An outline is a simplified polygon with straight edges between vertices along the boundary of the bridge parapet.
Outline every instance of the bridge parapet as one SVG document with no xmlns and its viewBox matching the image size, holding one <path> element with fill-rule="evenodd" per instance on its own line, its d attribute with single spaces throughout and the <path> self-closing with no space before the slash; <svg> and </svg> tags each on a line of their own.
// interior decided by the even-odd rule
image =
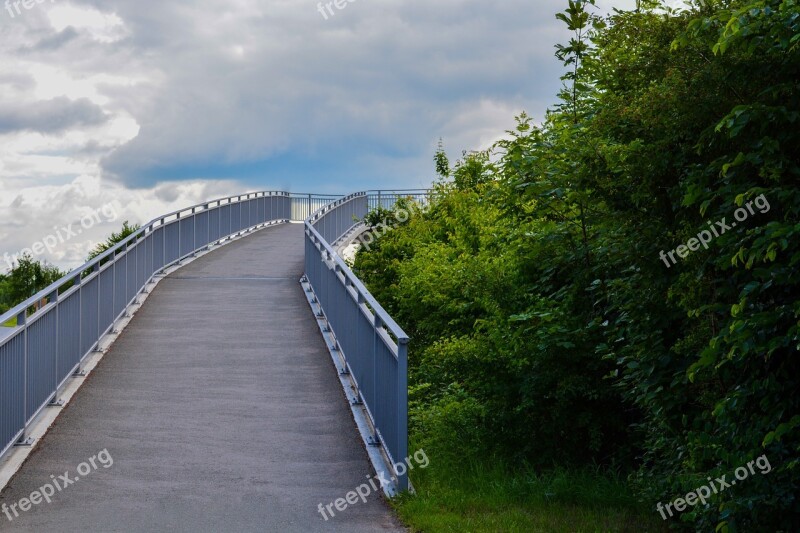
<svg viewBox="0 0 800 533">
<path fill-rule="evenodd" d="M 169 269 L 202 252 L 269 225 L 298 221 L 305 223 L 305 270 L 304 285 L 325 336 L 376 468 L 386 472 L 394 484 L 384 490 L 391 495 L 409 488 L 407 471 L 396 468 L 408 457 L 407 358 L 409 338 L 338 255 L 332 247 L 364 218 L 370 209 L 391 207 L 401 198 L 411 197 L 424 203 L 430 193 L 422 190 L 360 192 L 345 196 L 263 191 L 213 200 L 155 218 L 121 242 L 0 316 L 0 324 L 16 318 L 16 326 L 0 337 L 0 461 L 15 446 L 31 446 L 29 431 L 49 405 L 59 405 L 59 395 L 93 352 L 100 350 L 100 341 L 116 327 L 139 297 Z"/>
<path fill-rule="evenodd" d="M 0 324 L 16 319 L 16 326 L 0 340 L 0 460 L 14 445 L 32 445 L 27 433 L 47 405 L 58 405 L 58 393 L 73 376 L 80 375 L 82 362 L 99 347 L 100 340 L 110 332 L 150 283 L 166 269 L 207 248 L 269 225 L 290 221 L 296 198 L 288 192 L 265 191 L 234 196 L 206 202 L 161 216 L 149 222 L 124 240 L 0 316 Z M 315 198 L 302 196 L 310 209 Z"/>
<path fill-rule="evenodd" d="M 408 474 L 403 462 L 408 456 L 408 351 L 409 337 L 371 294 L 346 263 L 335 251 L 335 244 L 360 223 L 370 209 L 381 207 L 387 210 L 403 196 L 425 201 L 429 192 L 418 191 L 377 191 L 356 193 L 337 200 L 317 211 L 305 221 L 306 247 L 304 285 L 349 399 L 360 430 L 368 446 L 382 451 L 369 454 L 377 471 L 387 471 L 395 486 L 384 489 L 391 494 L 409 489 Z"/>
</svg>

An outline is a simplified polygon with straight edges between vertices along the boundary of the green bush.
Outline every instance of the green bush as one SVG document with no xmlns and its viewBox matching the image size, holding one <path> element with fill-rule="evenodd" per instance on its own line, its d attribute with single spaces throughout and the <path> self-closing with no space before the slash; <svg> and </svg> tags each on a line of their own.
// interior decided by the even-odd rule
<svg viewBox="0 0 800 533">
<path fill-rule="evenodd" d="M 459 457 L 493 458 L 511 465 L 601 465 L 630 471 L 641 498 L 649 505 L 669 501 L 766 453 L 774 469 L 768 474 L 753 476 L 672 519 L 671 526 L 702 531 L 795 531 L 800 521 L 798 462 L 800 455 L 800 322 L 800 128 L 800 8 L 795 0 L 701 2 L 684 10 L 665 12 L 654 2 L 641 2 L 636 12 L 616 12 L 601 21 L 588 13 L 587 2 L 573 1 L 560 16 L 574 36 L 556 51 L 567 67 L 561 99 L 539 126 L 522 114 L 515 129 L 489 153 L 469 153 L 451 168 L 441 149 L 436 156 L 437 182 L 433 206 L 357 255 L 355 267 L 379 300 L 411 335 L 412 436 L 452 462 Z M 764 204 L 729 230 L 670 265 L 660 258 L 724 218 L 731 223 L 736 210 Z"/>
</svg>

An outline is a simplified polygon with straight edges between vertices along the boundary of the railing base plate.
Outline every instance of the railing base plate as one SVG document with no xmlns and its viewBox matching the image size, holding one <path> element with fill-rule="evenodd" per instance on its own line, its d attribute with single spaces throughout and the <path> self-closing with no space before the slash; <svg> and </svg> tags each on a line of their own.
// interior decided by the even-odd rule
<svg viewBox="0 0 800 533">
<path fill-rule="evenodd" d="M 14 447 L 32 447 L 35 441 L 32 437 L 27 437 L 21 439 L 14 444 Z"/>
</svg>

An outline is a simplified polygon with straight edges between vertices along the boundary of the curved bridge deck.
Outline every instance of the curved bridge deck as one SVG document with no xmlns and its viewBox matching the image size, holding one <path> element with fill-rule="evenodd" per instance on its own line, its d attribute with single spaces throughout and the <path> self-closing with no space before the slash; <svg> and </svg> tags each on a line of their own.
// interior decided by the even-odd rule
<svg viewBox="0 0 800 533">
<path fill-rule="evenodd" d="M 303 271 L 303 225 L 289 224 L 266 228 L 201 257 L 162 280 L 0 498 L 9 507 L 67 471 L 75 478 L 76 467 L 106 448 L 114 463 L 109 469 L 101 466 L 54 496 L 51 503 L 41 502 L 10 522 L 0 513 L 0 531 L 72 532 L 241 531 L 345 531 L 350 532 L 401 531 L 381 497 L 375 493 L 325 522 L 317 506 L 331 503 L 361 485 L 372 470 L 322 338 L 298 281 Z"/>
</svg>

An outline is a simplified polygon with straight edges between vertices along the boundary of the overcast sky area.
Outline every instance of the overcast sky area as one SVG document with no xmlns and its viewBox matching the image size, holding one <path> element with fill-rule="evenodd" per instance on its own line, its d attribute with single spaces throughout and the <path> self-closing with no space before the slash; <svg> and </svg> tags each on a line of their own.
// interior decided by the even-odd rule
<svg viewBox="0 0 800 533">
<path fill-rule="evenodd" d="M 356 0 L 326 19 L 318 10 L 318 0 L 79 0 L 27 0 L 29 8 L 0 2 L 0 256 L 15 254 L 96 210 L 106 207 L 92 226 L 38 257 L 66 268 L 80 265 L 93 244 L 119 228 L 123 220 L 144 223 L 157 215 L 214 198 L 258 190 L 347 193 L 362 189 L 427 187 L 434 177 L 432 157 L 440 137 L 453 160 L 464 150 L 487 148 L 514 125 L 514 117 L 524 110 L 540 122 L 558 92 L 562 67 L 553 56 L 554 46 L 569 36 L 554 14 L 566 8 L 567 0 Z M 600 12 L 630 7 L 634 0 L 598 1 Z M 6 260 L 0 260 L 0 272 L 7 270 Z"/>
</svg>

